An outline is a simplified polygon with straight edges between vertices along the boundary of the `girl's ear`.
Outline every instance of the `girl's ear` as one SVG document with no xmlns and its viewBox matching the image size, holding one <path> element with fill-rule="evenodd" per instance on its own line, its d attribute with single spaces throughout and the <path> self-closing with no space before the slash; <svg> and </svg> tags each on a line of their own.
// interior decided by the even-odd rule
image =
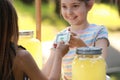
<svg viewBox="0 0 120 80">
<path fill-rule="evenodd" d="M 88 12 L 90 10 L 91 10 L 92 7 L 95 1 L 96 0 L 89 0 L 87 3 Z"/>
</svg>

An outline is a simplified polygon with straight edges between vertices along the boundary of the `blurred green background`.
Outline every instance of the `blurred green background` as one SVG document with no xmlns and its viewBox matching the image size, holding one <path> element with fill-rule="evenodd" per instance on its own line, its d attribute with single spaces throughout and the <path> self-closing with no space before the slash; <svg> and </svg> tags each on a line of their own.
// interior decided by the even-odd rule
<svg viewBox="0 0 120 80">
<path fill-rule="evenodd" d="M 35 5 L 34 1 L 30 0 L 32 1 L 27 3 L 28 2 L 24 2 L 24 0 L 14 0 L 13 2 L 17 12 L 18 16 L 19 30 L 31 30 L 35 31 L 36 30 L 36 26 L 35 15 Z"/>
<path fill-rule="evenodd" d="M 116 31 L 120 29 L 120 17 L 118 11 L 118 7 L 111 3 L 107 3 L 111 0 L 105 0 L 103 1 L 107 1 L 108 2 L 95 3 L 91 11 L 89 12 L 88 17 L 88 21 L 91 23 L 101 24 L 106 26 L 111 32 Z M 51 0 L 52 1 L 48 0 L 45 0 L 45 3 L 44 0 L 41 1 L 43 1 L 42 5 L 41 9 L 42 7 L 42 25 L 41 23 L 42 27 L 42 35 L 45 35 L 43 36 L 42 37 L 42 41 L 48 41 L 53 39 L 53 35 L 54 36 L 56 35 L 56 31 L 57 32 L 64 28 L 68 25 L 67 22 L 66 22 L 63 20 L 61 15 L 57 14 L 55 14 L 59 12 L 58 8 L 57 10 L 56 7 L 55 1 Z M 98 1 L 102 1 L 102 0 L 98 0 Z M 59 5 L 58 2 L 57 3 L 57 5 Z M 57 1 L 58 1 L 59 0 L 55 0 Z M 53 31 L 54 29 L 54 33 Z M 49 35 L 50 34 L 52 35 Z"/>
<path fill-rule="evenodd" d="M 62 30 L 63 29 L 68 26 L 68 23 L 64 21 L 64 20 L 60 14 L 58 14 L 59 12 L 58 7 L 56 10 L 56 3 L 57 3 L 58 6 L 58 2 L 56 2 L 54 0 L 42 0 L 41 9 L 41 17 L 42 21 L 41 22 L 41 33 L 42 42 L 46 41 L 50 41 L 53 40 L 58 31 Z M 96 2 L 93 7 L 91 11 L 89 12 L 88 17 L 88 21 L 91 23 L 101 24 L 106 26 L 108 28 L 110 36 L 112 33 L 119 32 L 120 30 L 120 18 L 118 10 L 119 10 L 118 7 L 113 4 L 109 2 L 111 0 L 96 0 Z M 14 0 L 13 2 L 18 14 L 19 18 L 19 30 L 33 30 L 34 32 L 34 37 L 36 37 L 36 30 L 35 7 L 35 0 Z M 110 80 L 119 80 L 120 78 L 120 74 L 111 74 L 112 79 Z M 56 0 L 57 1 L 59 0 Z M 33 55 L 34 57 L 34 54 Z"/>
<path fill-rule="evenodd" d="M 42 0 L 41 9 L 41 16 L 42 22 L 41 20 L 42 34 L 42 41 L 49 41 L 53 40 L 53 39 L 56 34 L 54 33 L 56 33 L 64 28 L 68 25 L 68 23 L 64 21 L 64 20 L 60 14 L 56 14 L 59 12 L 58 8 L 56 12 L 56 5 L 54 0 Z M 106 26 L 110 32 L 117 31 L 119 31 L 120 27 L 120 17 L 118 11 L 118 7 L 112 4 L 107 2 L 105 3 L 101 2 L 103 3 L 95 3 L 93 7 L 90 11 L 88 15 L 88 21 L 91 23 L 101 24 Z M 33 30 L 35 31 L 36 29 L 35 12 L 35 5 L 34 0 L 15 0 L 14 3 L 16 9 L 19 17 L 19 29 L 22 30 Z M 28 1 L 30 3 L 25 3 L 24 1 Z M 111 1 L 109 0 L 104 0 L 107 1 Z M 35 34 L 34 33 L 34 36 L 35 38 Z M 33 32 L 35 33 L 37 32 Z M 50 34 L 52 35 L 49 35 Z"/>
</svg>

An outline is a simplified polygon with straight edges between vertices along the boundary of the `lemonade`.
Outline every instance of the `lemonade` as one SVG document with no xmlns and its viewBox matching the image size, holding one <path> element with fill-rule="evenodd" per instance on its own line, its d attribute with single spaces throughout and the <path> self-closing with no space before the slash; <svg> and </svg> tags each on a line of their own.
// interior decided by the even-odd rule
<svg viewBox="0 0 120 80">
<path fill-rule="evenodd" d="M 106 65 L 105 61 L 101 56 L 97 54 L 98 55 L 94 54 L 91 53 L 89 54 L 88 55 L 89 51 L 88 51 L 86 55 L 85 53 L 81 55 L 82 54 L 78 54 L 74 59 L 72 65 L 72 80 L 106 80 Z"/>
<path fill-rule="evenodd" d="M 42 69 L 42 59 L 41 48 L 40 41 L 38 39 L 34 38 L 33 37 L 33 31 L 22 31 L 18 32 L 20 33 L 18 44 L 21 45 L 27 49 L 27 51 L 29 51 L 33 57 L 40 69 L 41 67 Z"/>
</svg>

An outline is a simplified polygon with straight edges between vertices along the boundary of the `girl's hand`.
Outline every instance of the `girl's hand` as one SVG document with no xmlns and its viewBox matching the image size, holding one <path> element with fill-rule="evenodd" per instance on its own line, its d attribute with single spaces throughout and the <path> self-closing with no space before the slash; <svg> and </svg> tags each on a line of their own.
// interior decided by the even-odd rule
<svg viewBox="0 0 120 80">
<path fill-rule="evenodd" d="M 71 33 L 69 44 L 70 48 L 79 47 L 83 47 L 87 45 L 78 37 L 78 35 L 72 32 Z"/>
<path fill-rule="evenodd" d="M 61 42 L 57 44 L 56 49 L 55 49 L 57 54 L 59 54 L 63 57 L 69 50 L 69 45 L 64 43 L 62 40 Z"/>
</svg>

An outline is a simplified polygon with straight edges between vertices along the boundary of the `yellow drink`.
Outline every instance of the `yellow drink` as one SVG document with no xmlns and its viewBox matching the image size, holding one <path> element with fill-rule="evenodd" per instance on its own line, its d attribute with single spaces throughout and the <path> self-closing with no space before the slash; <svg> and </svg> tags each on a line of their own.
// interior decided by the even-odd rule
<svg viewBox="0 0 120 80">
<path fill-rule="evenodd" d="M 77 55 L 73 61 L 72 66 L 72 80 L 106 80 L 106 64 L 104 59 L 99 55 L 92 55 L 94 54 L 87 55 L 89 54 L 85 55 L 86 54 L 82 55 Z"/>
<path fill-rule="evenodd" d="M 20 32 L 22 33 L 19 38 L 19 43 L 18 41 L 19 45 L 21 45 L 27 49 L 27 51 L 29 51 L 33 57 L 40 69 L 41 67 L 42 69 L 42 60 L 41 47 L 40 41 L 37 39 L 32 37 L 33 35 L 33 31 L 24 31 Z"/>
</svg>

